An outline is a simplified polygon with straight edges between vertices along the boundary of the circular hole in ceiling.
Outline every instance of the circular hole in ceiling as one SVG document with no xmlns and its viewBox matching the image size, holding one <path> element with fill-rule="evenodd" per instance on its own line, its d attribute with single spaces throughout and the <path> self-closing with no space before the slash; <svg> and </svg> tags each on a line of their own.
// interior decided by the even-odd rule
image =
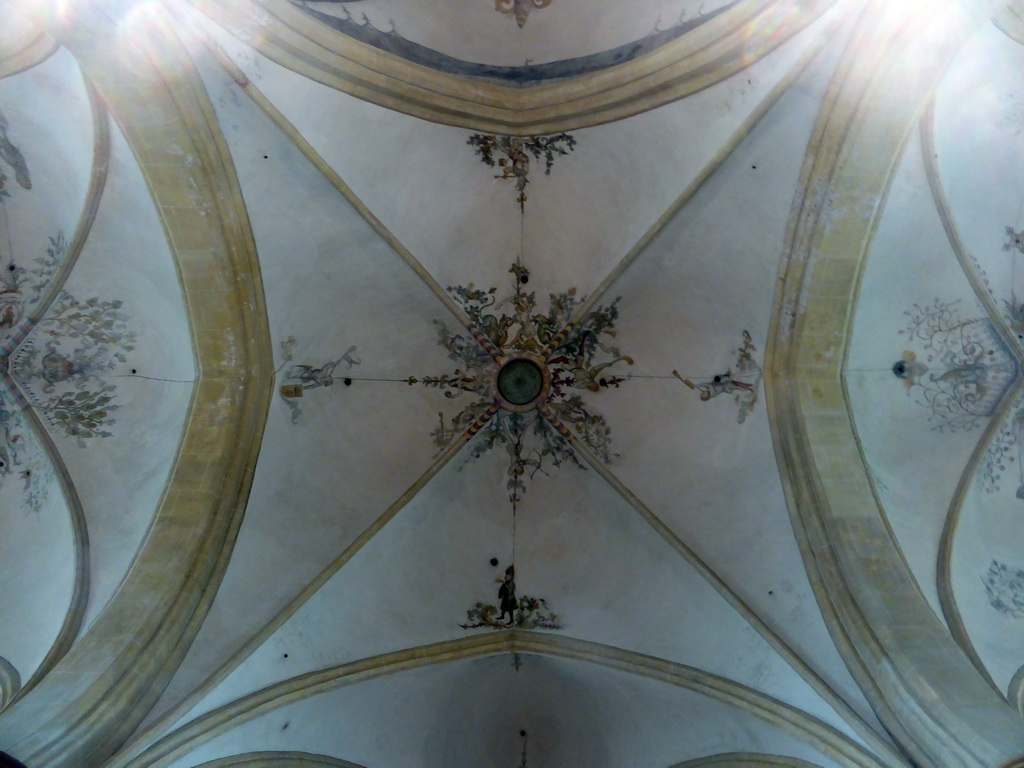
<svg viewBox="0 0 1024 768">
<path fill-rule="evenodd" d="M 515 359 L 505 364 L 498 373 L 497 382 L 498 391 L 505 400 L 516 405 L 524 405 L 533 401 L 540 395 L 544 384 L 543 374 L 539 365 L 529 360 L 521 359 Z"/>
</svg>

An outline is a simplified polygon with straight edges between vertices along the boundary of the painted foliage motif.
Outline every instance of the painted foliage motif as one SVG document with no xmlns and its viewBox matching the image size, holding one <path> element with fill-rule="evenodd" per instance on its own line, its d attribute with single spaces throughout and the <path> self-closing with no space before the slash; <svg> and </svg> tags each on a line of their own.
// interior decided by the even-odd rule
<svg viewBox="0 0 1024 768">
<path fill-rule="evenodd" d="M 1012 417 L 1004 421 L 992 442 L 981 464 L 979 474 L 980 486 L 985 493 L 992 494 L 1000 491 L 1005 474 L 1016 466 L 1016 470 L 1013 474 L 1017 483 L 1015 495 L 1017 499 L 1024 501 L 1024 407 L 1018 405 Z M 1012 291 L 1009 299 L 1003 299 L 1000 307 L 1002 317 L 1009 329 L 1019 340 L 1024 340 L 1024 305 Z M 1024 253 L 1024 231 L 1018 231 L 1012 226 L 1006 226 L 1003 250 L 1011 253 L 1013 258 Z M 975 259 L 975 266 L 989 292 L 994 295 L 990 281 Z"/>
<path fill-rule="evenodd" d="M 1016 498 L 1024 501 L 1024 465 L 1022 465 L 1021 448 L 1024 435 L 1024 408 L 1018 408 L 1012 417 L 1005 421 L 992 441 L 979 469 L 979 481 L 981 489 L 987 494 L 997 493 L 1001 490 L 1005 474 L 1016 466 L 1016 470 L 1012 475 L 1016 481 Z"/>
<path fill-rule="evenodd" d="M 34 259 L 31 267 L 25 268 L 10 258 L 4 270 L 0 271 L 0 334 L 11 330 L 25 315 L 26 309 L 30 309 L 40 301 L 55 275 L 66 260 L 68 247 L 63 231 L 58 231 L 56 235 L 49 237 L 45 255 Z"/>
<path fill-rule="evenodd" d="M 9 124 L 4 114 L 0 110 L 0 158 L 14 174 L 16 182 L 25 190 L 31 190 L 32 185 L 30 172 L 23 155 L 19 148 L 12 143 L 8 136 Z M 11 197 L 8 188 L 8 178 L 0 165 L 0 197 Z"/>
<path fill-rule="evenodd" d="M 37 510 L 45 496 L 51 473 L 46 470 L 46 460 L 25 414 L 30 408 L 54 428 L 83 446 L 88 438 L 109 437 L 115 409 L 115 386 L 108 381 L 108 374 L 127 360 L 125 353 L 134 348 L 135 338 L 119 300 L 79 299 L 65 290 L 52 297 L 51 284 L 69 259 L 69 245 L 62 230 L 49 237 L 44 254 L 30 261 L 28 267 L 14 256 L 8 239 L 0 270 L 0 394 L 0 484 L 16 475 L 22 483 L 26 506 Z M 0 205 L 6 218 L 6 199 L 12 196 L 4 168 L 10 168 L 22 190 L 32 190 L 30 173 L 22 152 L 9 140 L 7 119 L 0 112 Z"/>
<path fill-rule="evenodd" d="M 909 325 L 899 333 L 920 347 L 920 353 L 907 349 L 892 367 L 893 374 L 903 382 L 914 401 L 931 412 L 929 419 L 939 432 L 956 432 L 974 429 L 992 414 L 1016 376 L 1017 366 L 997 331 L 986 317 L 964 317 L 958 301 L 945 302 L 937 299 L 926 306 L 915 305 L 905 312 Z"/>
<path fill-rule="evenodd" d="M 545 175 L 550 175 L 556 156 L 565 155 L 574 150 L 577 142 L 574 137 L 566 133 L 561 133 L 556 135 L 546 136 L 519 137 L 473 134 L 468 138 L 467 144 L 471 145 L 484 164 L 490 167 L 499 167 L 502 171 L 494 177 L 503 180 L 515 180 L 516 199 L 522 211 L 527 199 L 526 188 L 529 183 L 530 155 L 537 161 L 543 156 L 545 163 Z"/>
<path fill-rule="evenodd" d="M 941 431 L 964 431 L 976 428 L 994 413 L 1020 371 L 1020 362 L 1004 340 L 1003 333 L 1011 333 L 1024 341 L 1024 305 L 1012 292 L 1009 299 L 1003 298 L 999 303 L 1000 317 L 991 320 L 986 317 L 965 315 L 957 301 L 945 302 L 938 299 L 924 307 L 917 305 L 906 311 L 909 326 L 900 333 L 919 346 L 918 350 L 905 350 L 892 367 L 893 374 L 903 382 L 914 401 L 930 410 L 934 429 Z M 990 494 L 1001 492 L 1009 472 L 1013 478 L 1016 499 L 1024 500 L 1024 407 L 1019 405 L 1000 427 L 979 466 L 978 481 L 983 493 Z M 1024 232 L 1006 225 L 1003 250 L 1013 255 L 1024 254 Z M 987 292 L 999 301 L 991 281 L 976 258 L 970 259 Z"/>
<path fill-rule="evenodd" d="M 1012 567 L 1006 564 L 993 559 L 988 570 L 982 579 L 990 604 L 997 611 L 1010 618 L 1019 619 L 1024 619 L 1024 570 Z"/>
<path fill-rule="evenodd" d="M 36 325 L 30 314 L 42 302 L 53 279 L 67 258 L 68 244 L 62 231 L 49 238 L 45 254 L 34 259 L 26 266 L 13 254 L 10 238 L 4 238 L 0 247 L 0 488 L 12 483 L 18 485 L 24 505 L 37 511 L 47 496 L 53 476 L 48 460 L 35 434 L 27 412 L 33 405 L 25 397 L 25 385 L 15 380 L 17 373 L 16 357 L 27 344 L 26 339 Z M 14 194 L 32 190 L 31 172 L 23 154 L 11 139 L 7 117 L 0 111 L 0 212 L 4 221 L 0 231 L 8 228 L 7 202 Z M 12 185 L 9 174 L 13 174 L 16 185 Z"/>
<path fill-rule="evenodd" d="M 556 630 L 562 628 L 558 621 L 558 617 L 549 609 L 545 599 L 517 594 L 515 580 L 515 568 L 513 563 L 507 567 L 503 576 L 494 580 L 498 583 L 497 605 L 478 602 L 467 611 L 467 622 L 459 625 L 464 629 L 490 628 L 495 629 L 543 629 Z"/>
<path fill-rule="evenodd" d="M 44 278 L 41 269 L 27 270 L 17 264 L 10 250 L 10 239 L 5 237 L 3 256 L 3 266 L 0 270 L 0 337 L 9 331 L 23 316 L 26 302 L 24 290 L 29 282 L 36 288 L 36 301 L 52 273 Z M 8 227 L 6 207 L 6 199 L 11 198 L 10 179 L 4 171 L 8 169 L 13 172 L 18 185 L 25 190 L 31 190 L 32 186 L 30 172 L 21 151 L 11 141 L 8 135 L 8 123 L 4 114 L 0 112 L 0 193 L 0 209 L 3 215 L 3 230 Z M 64 236 L 57 235 L 62 241 Z"/>
<path fill-rule="evenodd" d="M 633 364 L 633 360 L 610 343 L 618 316 L 617 299 L 586 314 L 578 324 L 569 323 L 581 300 L 574 289 L 550 295 L 546 313 L 539 312 L 536 294 L 525 289 L 530 277 L 527 268 L 516 262 L 509 270 L 514 279 L 514 292 L 499 300 L 497 288 L 477 289 L 472 284 L 447 288 L 460 304 L 476 330 L 477 338 L 450 330 L 443 322 L 435 320 L 439 343 L 458 366 L 450 375 L 407 378 L 407 383 L 442 389 L 448 399 L 468 395 L 474 399 L 447 423 L 441 413 L 433 437 L 436 447 L 443 448 L 464 435 L 480 433 L 470 457 L 478 458 L 490 450 L 503 449 L 509 456 L 507 488 L 513 509 L 521 499 L 528 480 L 538 473 L 567 462 L 585 470 L 562 424 L 572 427 L 583 441 L 604 463 L 612 461 L 611 433 L 604 417 L 589 408 L 579 393 L 616 389 L 626 380 L 609 369 L 618 363 Z M 496 359 L 512 358 L 529 354 L 545 360 L 551 386 L 543 407 L 521 413 L 496 406 L 491 384 Z"/>
<path fill-rule="evenodd" d="M 0 391 L 0 460 L 0 489 L 10 482 L 19 484 L 24 504 L 36 512 L 47 497 L 52 477 L 46 458 L 24 416 L 24 412 L 17 401 L 10 396 L 10 389 L 6 387 Z"/>
<path fill-rule="evenodd" d="M 1024 304 L 1017 297 L 1012 291 L 1010 300 L 1003 299 L 1003 314 L 1013 332 L 1020 338 L 1024 339 Z M 1018 231 L 1012 226 L 1006 226 L 1005 231 L 1006 241 L 1003 246 L 1003 250 L 1011 253 L 1014 259 L 1019 255 L 1024 255 L 1024 230 Z M 990 290 L 992 290 L 979 264 L 978 269 Z"/>
<path fill-rule="evenodd" d="M 16 351 L 11 362 L 12 373 L 43 418 L 82 445 L 89 438 L 112 436 L 110 428 L 116 421 L 113 414 L 120 406 L 114 402 L 116 386 L 109 381 L 108 374 L 127 361 L 126 353 L 134 349 L 136 338 L 120 300 L 104 300 L 96 297 L 80 300 L 67 291 L 61 291 L 28 338 Z"/>
<path fill-rule="evenodd" d="M 4 371 L 5 404 L 0 407 L 4 468 L 0 468 L 0 480 L 18 471 L 28 506 L 37 510 L 44 496 L 49 473 L 42 471 L 44 460 L 35 440 L 28 437 L 30 428 L 22 412 L 31 408 L 47 423 L 82 447 L 91 438 L 112 436 L 110 428 L 116 421 L 113 414 L 120 407 L 115 401 L 116 386 L 109 381 L 109 374 L 127 361 L 126 353 L 134 349 L 136 339 L 120 301 L 92 297 L 82 301 L 66 291 L 59 292 L 41 318 L 21 318 L 22 297 L 27 297 L 27 306 L 35 304 L 64 262 L 68 246 L 62 232 L 51 238 L 45 256 L 36 259 L 32 269 L 16 266 L 5 273 L 8 301 L 4 307 L 13 323 L 5 342 L 0 348 L 0 370 Z M 17 305 L 9 298 L 13 294 L 19 298 Z"/>
<path fill-rule="evenodd" d="M 733 399 L 738 408 L 737 423 L 743 423 L 758 400 L 758 393 L 763 371 L 752 355 L 757 350 L 748 331 L 744 330 L 742 334 L 742 344 L 737 350 L 737 357 L 734 365 L 723 373 L 715 375 L 711 379 L 697 383 L 683 376 L 676 370 L 671 371 L 673 375 L 684 383 L 688 388 L 700 392 L 700 401 L 708 401 L 723 394 L 734 395 Z"/>
</svg>

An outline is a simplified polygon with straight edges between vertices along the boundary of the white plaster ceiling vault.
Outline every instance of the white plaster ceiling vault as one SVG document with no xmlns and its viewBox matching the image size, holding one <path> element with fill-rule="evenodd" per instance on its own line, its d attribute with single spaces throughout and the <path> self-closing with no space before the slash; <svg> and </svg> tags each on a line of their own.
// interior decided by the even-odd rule
<svg viewBox="0 0 1024 768">
<path fill-rule="evenodd" d="M 1024 9 L 1020 5 L 839 0 L 448 2 L 236 0 L 19 0 L 0 5 L 0 579 L 0 750 L 32 767 L 357 766 L 635 766 L 770 765 L 860 768 L 1015 765 L 1024 755 L 1024 415 L 1024 153 Z M 477 434 L 465 430 L 494 395 L 472 378 L 477 349 L 456 286 L 497 291 L 484 334 L 508 354 L 518 333 L 562 328 L 516 321 L 515 291 L 536 293 L 535 314 L 556 315 L 549 294 L 615 305 L 614 335 L 581 323 L 550 356 L 564 438 L 531 410 L 523 438 L 487 447 L 510 414 L 499 410 Z M 512 161 L 488 167 L 467 140 L 476 134 L 530 138 L 565 134 L 549 171 L 533 156 L 519 200 Z M 512 626 L 498 626 L 499 582 L 513 561 L 520 608 Z M 455 361 L 439 342 L 438 325 L 463 336 L 468 354 Z M 567 399 L 604 421 L 576 422 Z M 627 356 L 598 373 L 588 389 L 584 369 Z"/>
</svg>

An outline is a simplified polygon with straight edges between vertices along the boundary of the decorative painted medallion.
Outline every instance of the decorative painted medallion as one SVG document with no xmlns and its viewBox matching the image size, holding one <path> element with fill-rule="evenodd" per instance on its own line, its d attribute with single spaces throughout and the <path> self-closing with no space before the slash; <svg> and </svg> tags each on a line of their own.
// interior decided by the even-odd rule
<svg viewBox="0 0 1024 768">
<path fill-rule="evenodd" d="M 508 270 L 514 279 L 514 292 L 499 300 L 496 288 L 478 289 L 472 285 L 447 288 L 470 318 L 469 337 L 449 329 L 442 321 L 435 320 L 439 343 L 460 367 L 443 376 L 411 377 L 405 382 L 440 389 L 449 399 L 470 395 L 474 399 L 447 423 L 442 416 L 433 434 L 436 447 L 445 448 L 454 440 L 479 435 L 470 455 L 475 459 L 492 449 L 503 448 L 509 456 L 507 487 L 513 511 L 525 492 L 527 481 L 537 473 L 567 462 L 585 468 L 573 449 L 568 425 L 604 463 L 612 460 L 610 430 L 603 416 L 589 409 L 577 391 L 597 392 L 617 388 L 626 380 L 608 370 L 619 363 L 634 364 L 632 359 L 610 344 L 618 314 L 617 299 L 586 314 L 578 323 L 570 321 L 580 301 L 574 289 L 550 297 L 546 314 L 538 312 L 536 296 L 525 289 L 530 277 L 527 268 L 517 262 Z"/>
<path fill-rule="evenodd" d="M 483 163 L 490 167 L 500 167 L 503 171 L 494 177 L 503 180 L 515 180 L 516 199 L 522 211 L 526 201 L 526 187 L 529 182 L 530 154 L 538 161 L 543 155 L 545 162 L 545 175 L 550 175 L 556 156 L 565 155 L 574 150 L 577 142 L 574 137 L 566 132 L 551 136 L 518 137 L 472 134 L 466 142 L 473 147 Z M 505 155 L 495 161 L 495 154 Z"/>
</svg>

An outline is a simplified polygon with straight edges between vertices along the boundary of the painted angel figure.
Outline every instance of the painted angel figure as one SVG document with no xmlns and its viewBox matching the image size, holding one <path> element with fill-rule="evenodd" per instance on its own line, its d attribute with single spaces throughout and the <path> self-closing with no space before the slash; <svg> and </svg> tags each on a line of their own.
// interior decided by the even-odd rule
<svg viewBox="0 0 1024 768">
<path fill-rule="evenodd" d="M 712 380 L 697 384 L 688 379 L 682 379 L 683 383 L 691 389 L 700 390 L 700 401 L 706 401 L 724 393 L 729 394 L 739 391 L 753 392 L 755 388 L 751 384 L 733 379 L 731 369 L 723 374 L 713 376 Z"/>
<path fill-rule="evenodd" d="M 0 331 L 8 330 L 14 327 L 21 319 L 23 312 L 23 301 L 22 292 L 16 288 L 5 290 L 0 290 Z"/>
<path fill-rule="evenodd" d="M 572 361 L 564 355 L 551 359 L 549 363 L 559 363 L 570 366 L 566 369 L 570 377 L 568 383 L 570 387 L 597 392 L 603 386 L 617 386 L 623 380 L 615 377 L 601 379 L 600 374 L 607 368 L 619 362 L 625 362 L 632 367 L 634 361 L 630 356 L 619 355 L 608 361 L 597 365 L 589 365 L 587 360 L 586 345 L 590 331 L 586 331 L 581 336 L 577 353 Z M 612 353 L 618 353 L 613 348 Z"/>
<path fill-rule="evenodd" d="M 739 406 L 738 423 L 742 423 L 757 401 L 757 392 L 761 379 L 761 368 L 752 356 L 756 349 L 748 331 L 744 330 L 742 335 L 743 343 L 737 350 L 737 356 L 734 368 L 744 379 L 736 379 L 733 375 L 733 368 L 728 369 L 725 373 L 716 375 L 711 380 L 697 383 L 682 376 L 674 369 L 671 373 L 689 388 L 700 392 L 700 401 L 708 401 L 722 394 L 735 394 L 735 402 Z"/>
<path fill-rule="evenodd" d="M 529 453 L 525 458 L 522 454 L 522 440 L 520 435 L 520 439 L 513 443 L 511 441 L 505 446 L 510 458 L 510 465 L 507 473 L 514 478 L 519 478 L 526 473 L 532 478 L 537 471 L 541 471 L 542 463 L 540 459 L 531 457 Z M 530 453 L 539 455 L 535 448 Z"/>
<path fill-rule="evenodd" d="M 522 139 L 512 138 L 505 143 L 504 150 L 507 157 L 498 160 L 498 164 L 502 169 L 501 174 L 496 175 L 495 178 L 504 179 L 516 178 L 522 180 L 521 184 L 525 185 L 529 170 L 529 156 L 522 148 Z"/>
<path fill-rule="evenodd" d="M 359 359 L 353 357 L 356 347 L 352 345 L 339 360 L 329 361 L 318 367 L 301 364 L 292 365 L 288 373 L 288 378 L 298 379 L 303 385 L 304 390 L 319 387 L 332 386 L 334 382 L 333 373 L 338 363 L 345 362 L 348 368 L 360 363 Z"/>
<path fill-rule="evenodd" d="M 323 386 L 330 386 L 334 384 L 333 373 L 338 361 L 329 361 L 319 367 L 300 364 L 292 366 L 287 377 L 297 379 L 303 383 L 303 389 L 310 389 Z"/>
<path fill-rule="evenodd" d="M 305 364 L 294 364 L 289 367 L 284 378 L 300 382 L 283 384 L 279 390 L 283 400 L 291 411 L 291 422 L 296 425 L 302 412 L 296 399 L 301 398 L 306 390 L 332 386 L 334 382 L 334 373 L 337 366 L 343 361 L 349 369 L 361 362 L 355 355 L 356 346 L 351 346 L 338 360 L 329 360 L 319 367 Z M 282 344 L 285 362 L 289 362 L 293 359 L 291 349 L 297 341 L 290 335 Z M 346 378 L 346 384 L 351 382 Z"/>
<path fill-rule="evenodd" d="M 522 210 L 526 200 L 525 188 L 529 181 L 529 156 L 523 148 L 523 140 L 518 138 L 503 138 L 500 142 L 507 158 L 498 159 L 498 164 L 502 169 L 502 173 L 494 177 L 500 179 L 516 179 L 517 200 Z"/>
</svg>

